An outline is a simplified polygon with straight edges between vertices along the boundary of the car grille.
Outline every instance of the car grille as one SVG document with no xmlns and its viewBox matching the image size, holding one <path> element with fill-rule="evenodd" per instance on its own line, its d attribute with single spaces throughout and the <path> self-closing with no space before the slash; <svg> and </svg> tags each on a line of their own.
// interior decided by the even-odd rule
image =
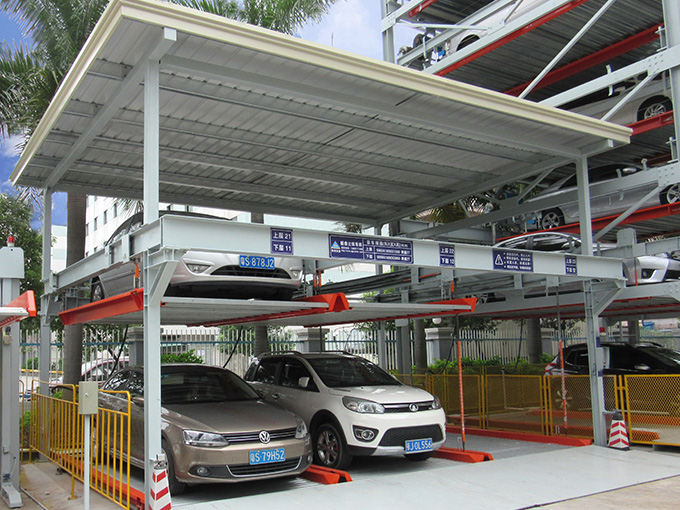
<svg viewBox="0 0 680 510">
<path fill-rule="evenodd" d="M 223 266 L 215 270 L 210 274 L 217 276 L 253 277 L 273 278 L 286 279 L 291 279 L 290 275 L 285 270 L 278 268 L 272 270 L 252 268 L 244 268 L 233 265 Z"/>
<path fill-rule="evenodd" d="M 430 425 L 428 426 L 408 427 L 388 429 L 380 442 L 380 446 L 404 446 L 406 440 L 410 440 L 419 439 L 432 438 L 433 442 L 440 442 L 443 438 L 441 427 L 437 425 Z"/>
<path fill-rule="evenodd" d="M 413 411 L 409 408 L 412 403 L 384 404 L 383 405 L 385 413 L 400 413 L 415 412 L 431 410 L 433 405 L 432 401 L 427 402 L 419 402 L 415 403 L 418 407 L 417 411 Z"/>
<path fill-rule="evenodd" d="M 250 477 L 280 473 L 294 470 L 298 468 L 302 459 L 298 456 L 297 458 L 289 459 L 282 462 L 271 463 L 269 464 L 251 465 L 247 464 L 227 466 L 233 477 Z"/>
<path fill-rule="evenodd" d="M 230 444 L 237 443 L 261 443 L 259 437 L 260 430 L 255 432 L 233 434 L 223 434 L 223 436 Z M 284 429 L 272 431 L 268 431 L 270 435 L 271 441 L 280 440 L 291 439 L 295 438 L 296 428 L 291 428 L 289 429 Z"/>
</svg>

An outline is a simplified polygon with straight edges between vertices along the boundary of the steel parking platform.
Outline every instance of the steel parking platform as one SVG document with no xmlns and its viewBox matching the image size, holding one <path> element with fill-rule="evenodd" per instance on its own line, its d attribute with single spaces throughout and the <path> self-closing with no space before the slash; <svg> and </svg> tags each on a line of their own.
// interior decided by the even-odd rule
<svg viewBox="0 0 680 510">
<path fill-rule="evenodd" d="M 298 325 L 307 327 L 371 321 L 443 316 L 475 311 L 476 298 L 465 298 L 429 303 L 369 303 L 349 301 L 343 293 L 314 296 L 291 301 L 220 299 L 165 297 L 161 303 L 161 324 L 186 324 L 190 326 L 216 326 L 236 324 L 265 324 L 277 326 Z M 59 315 L 65 325 L 93 322 L 135 324 L 143 322 L 144 297 L 142 288 L 129 292 L 60 312 Z"/>
</svg>

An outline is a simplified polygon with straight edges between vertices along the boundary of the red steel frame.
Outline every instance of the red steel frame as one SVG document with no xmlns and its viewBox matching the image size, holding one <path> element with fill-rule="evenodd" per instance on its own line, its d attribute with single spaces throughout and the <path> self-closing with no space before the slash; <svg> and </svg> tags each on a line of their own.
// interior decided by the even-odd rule
<svg viewBox="0 0 680 510">
<path fill-rule="evenodd" d="M 548 73 L 536 86 L 533 90 L 537 90 L 566 78 L 570 77 L 590 68 L 644 45 L 659 39 L 659 30 L 664 24 L 659 24 L 652 27 L 576 61 L 554 70 Z M 532 82 L 527 82 L 506 91 L 506 94 L 517 96 Z"/>
<path fill-rule="evenodd" d="M 76 324 L 105 319 L 111 317 L 142 311 L 144 303 L 143 289 L 139 288 L 129 292 L 60 312 L 59 316 L 65 325 Z M 235 324 L 242 324 L 262 321 L 348 311 L 352 308 L 343 292 L 333 294 L 324 294 L 303 298 L 298 301 L 305 302 L 327 303 L 328 307 L 300 310 L 293 310 L 268 314 L 213 321 L 206 323 L 189 324 L 192 326 L 219 326 Z M 451 300 L 433 302 L 428 304 L 463 305 L 469 306 L 471 310 L 458 310 L 436 314 L 442 316 L 475 311 L 476 298 L 463 298 Z M 415 318 L 431 316 L 433 314 L 411 314 L 406 316 L 377 318 L 370 320 L 393 320 L 401 318 Z M 336 324 L 344 323 L 346 321 L 340 320 Z"/>
<path fill-rule="evenodd" d="M 516 39 L 522 35 L 529 32 L 585 3 L 588 0 L 573 0 L 573 1 L 559 8 L 528 24 L 512 33 L 505 36 L 493 43 L 485 47 L 463 59 L 435 73 L 436 75 L 443 76 L 496 49 Z"/>
</svg>

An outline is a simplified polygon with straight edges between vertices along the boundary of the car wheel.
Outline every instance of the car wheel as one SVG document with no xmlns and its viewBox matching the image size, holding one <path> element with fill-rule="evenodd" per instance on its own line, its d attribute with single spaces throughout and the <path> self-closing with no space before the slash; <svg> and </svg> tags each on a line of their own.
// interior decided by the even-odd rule
<svg viewBox="0 0 680 510">
<path fill-rule="evenodd" d="M 186 484 L 178 481 L 175 475 L 175 469 L 174 462 L 169 445 L 166 440 L 162 440 L 162 450 L 166 457 L 167 461 L 167 468 L 168 484 L 171 495 L 178 495 L 183 493 L 186 488 Z"/>
<path fill-rule="evenodd" d="M 431 452 L 425 452 L 409 454 L 405 454 L 404 457 L 409 460 L 412 461 L 424 461 L 432 457 L 433 453 L 433 452 L 429 451 Z"/>
<path fill-rule="evenodd" d="M 457 51 L 458 51 L 470 45 L 478 40 L 479 40 L 479 36 L 475 35 L 471 35 L 466 37 L 458 44 Z"/>
<path fill-rule="evenodd" d="M 318 427 L 314 433 L 313 443 L 315 463 L 328 468 L 344 469 L 351 464 L 352 458 L 342 435 L 334 425 L 330 423 L 323 423 Z"/>
<path fill-rule="evenodd" d="M 660 202 L 663 204 L 677 203 L 676 202 L 680 201 L 680 184 L 674 184 L 663 190 L 660 196 Z"/>
<path fill-rule="evenodd" d="M 639 121 L 657 116 L 670 111 L 673 109 L 672 103 L 670 99 L 664 96 L 655 96 L 646 101 L 638 108 L 637 119 Z"/>
<path fill-rule="evenodd" d="M 564 396 L 563 396 L 561 387 L 554 391 L 553 396 L 553 409 L 557 410 L 561 410 L 563 407 L 563 402 L 566 403 L 566 409 L 572 408 L 573 404 L 573 398 L 570 392 L 567 390 L 564 391 Z"/>
<path fill-rule="evenodd" d="M 564 217 L 562 213 L 559 209 L 550 209 L 542 213 L 541 223 L 541 227 L 545 230 L 558 227 L 564 225 Z"/>
<path fill-rule="evenodd" d="M 99 280 L 91 282 L 90 295 L 90 301 L 92 302 L 99 301 L 105 298 L 103 286 L 101 282 Z"/>
</svg>

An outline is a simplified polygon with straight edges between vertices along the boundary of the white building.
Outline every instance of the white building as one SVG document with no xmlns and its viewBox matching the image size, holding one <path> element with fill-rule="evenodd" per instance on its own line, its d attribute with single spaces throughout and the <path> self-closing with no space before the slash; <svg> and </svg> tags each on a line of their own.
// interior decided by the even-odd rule
<svg viewBox="0 0 680 510">
<path fill-rule="evenodd" d="M 62 225 L 52 225 L 51 267 L 53 272 L 58 272 L 66 268 L 67 246 L 67 227 Z"/>
</svg>

